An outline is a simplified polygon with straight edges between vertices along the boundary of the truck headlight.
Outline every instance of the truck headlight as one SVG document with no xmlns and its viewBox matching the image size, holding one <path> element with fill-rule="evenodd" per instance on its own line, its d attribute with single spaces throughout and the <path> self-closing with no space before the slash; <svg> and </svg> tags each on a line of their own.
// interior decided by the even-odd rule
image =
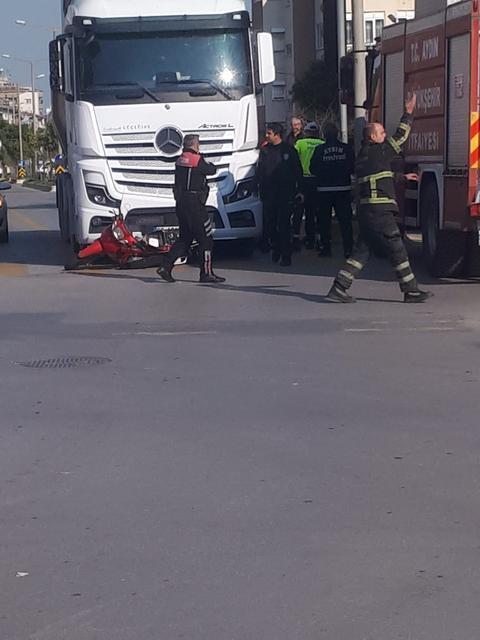
<svg viewBox="0 0 480 640">
<path fill-rule="evenodd" d="M 250 178 L 248 179 L 239 181 L 236 186 L 232 194 L 223 197 L 223 203 L 228 204 L 240 201 L 250 197 L 257 191 L 257 187 L 256 182 L 254 178 Z"/>
<path fill-rule="evenodd" d="M 119 202 L 110 197 L 106 190 L 106 188 L 101 186 L 93 185 L 86 184 L 86 189 L 89 200 L 96 205 L 101 206 L 119 208 L 120 204 Z"/>
</svg>

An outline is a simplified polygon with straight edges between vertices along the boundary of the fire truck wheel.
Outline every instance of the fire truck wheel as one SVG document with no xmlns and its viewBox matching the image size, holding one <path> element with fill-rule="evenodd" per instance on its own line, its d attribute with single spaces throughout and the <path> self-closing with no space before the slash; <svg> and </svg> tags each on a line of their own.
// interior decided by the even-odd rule
<svg viewBox="0 0 480 640">
<path fill-rule="evenodd" d="M 421 223 L 423 238 L 423 253 L 429 272 L 436 277 L 454 277 L 462 275 L 465 267 L 466 243 L 466 237 L 463 233 L 440 229 L 440 210 L 438 190 L 434 179 L 427 178 L 421 189 Z"/>
</svg>

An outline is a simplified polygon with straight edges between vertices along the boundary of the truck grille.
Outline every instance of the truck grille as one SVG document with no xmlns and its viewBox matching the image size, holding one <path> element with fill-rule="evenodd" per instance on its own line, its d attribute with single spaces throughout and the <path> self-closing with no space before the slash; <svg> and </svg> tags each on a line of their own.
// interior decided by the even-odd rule
<svg viewBox="0 0 480 640">
<path fill-rule="evenodd" d="M 168 158 L 160 155 L 154 145 L 155 132 L 104 135 L 103 138 L 109 167 L 118 190 L 124 193 L 133 193 L 166 197 L 172 197 L 172 189 L 174 182 L 175 162 L 177 158 Z M 208 179 L 208 183 L 220 183 L 228 177 L 233 151 L 234 129 L 220 129 L 209 131 L 185 131 L 184 134 L 194 134 L 200 137 L 201 152 L 207 160 L 216 166 L 217 170 L 216 174 Z"/>
<path fill-rule="evenodd" d="M 151 231 L 156 227 L 178 227 L 178 219 L 174 207 L 167 207 L 165 208 L 155 208 L 133 209 L 127 214 L 126 223 L 131 231 L 138 231 L 143 233 Z M 206 207 L 215 228 L 224 228 L 223 222 L 217 209 L 213 207 Z"/>
</svg>

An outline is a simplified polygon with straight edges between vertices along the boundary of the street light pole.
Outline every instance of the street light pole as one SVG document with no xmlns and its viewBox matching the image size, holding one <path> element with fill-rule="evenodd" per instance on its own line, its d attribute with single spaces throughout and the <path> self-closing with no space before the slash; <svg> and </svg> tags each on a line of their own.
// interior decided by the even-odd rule
<svg viewBox="0 0 480 640">
<path fill-rule="evenodd" d="M 52 32 L 53 36 L 53 40 L 55 40 L 57 36 L 57 28 L 53 27 L 41 26 L 30 26 L 27 20 L 23 19 L 16 19 L 15 22 L 18 26 L 29 27 L 38 30 L 47 30 Z"/>
<path fill-rule="evenodd" d="M 346 54 L 346 21 L 345 0 L 337 0 L 337 24 L 338 56 L 339 67 L 338 76 L 340 81 L 340 70 L 341 60 Z M 343 142 L 348 142 L 348 116 L 347 105 L 343 104 L 340 104 L 340 111 L 341 137 Z"/>
<path fill-rule="evenodd" d="M 19 148 L 20 156 L 20 164 L 23 166 L 24 159 L 23 154 L 23 146 L 22 125 L 21 121 L 20 98 L 20 88 L 18 82 L 16 86 L 17 92 L 17 100 L 18 122 Z"/>
<path fill-rule="evenodd" d="M 35 84 L 34 63 L 30 61 L 31 73 L 31 78 L 32 100 L 32 127 L 33 135 L 37 134 L 36 133 L 36 117 L 35 94 Z"/>
<path fill-rule="evenodd" d="M 352 0 L 354 55 L 355 104 L 355 139 L 357 151 L 360 145 L 366 120 L 366 112 L 363 106 L 367 98 L 366 67 L 366 54 L 364 16 L 364 4 L 363 0 Z"/>
</svg>

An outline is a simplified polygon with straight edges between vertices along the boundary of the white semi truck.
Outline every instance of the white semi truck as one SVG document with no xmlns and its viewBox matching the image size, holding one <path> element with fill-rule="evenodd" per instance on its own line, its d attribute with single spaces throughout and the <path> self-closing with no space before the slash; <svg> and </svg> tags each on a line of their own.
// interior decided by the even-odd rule
<svg viewBox="0 0 480 640">
<path fill-rule="evenodd" d="M 114 210 L 120 210 L 133 232 L 147 232 L 156 227 L 172 228 L 177 225 L 173 192 L 174 168 L 186 134 L 199 134 L 202 154 L 218 168 L 210 181 L 210 194 L 207 204 L 215 224 L 215 239 L 242 242 L 245 252 L 251 250 L 262 229 L 261 205 L 255 192 L 254 172 L 258 154 L 258 125 L 256 95 L 262 85 L 273 82 L 275 74 L 271 34 L 262 33 L 252 38 L 252 0 L 62 0 L 64 33 L 50 44 L 52 107 L 54 124 L 61 143 L 66 171 L 58 178 L 57 199 L 62 239 L 77 246 L 90 244 L 110 224 Z"/>
</svg>

